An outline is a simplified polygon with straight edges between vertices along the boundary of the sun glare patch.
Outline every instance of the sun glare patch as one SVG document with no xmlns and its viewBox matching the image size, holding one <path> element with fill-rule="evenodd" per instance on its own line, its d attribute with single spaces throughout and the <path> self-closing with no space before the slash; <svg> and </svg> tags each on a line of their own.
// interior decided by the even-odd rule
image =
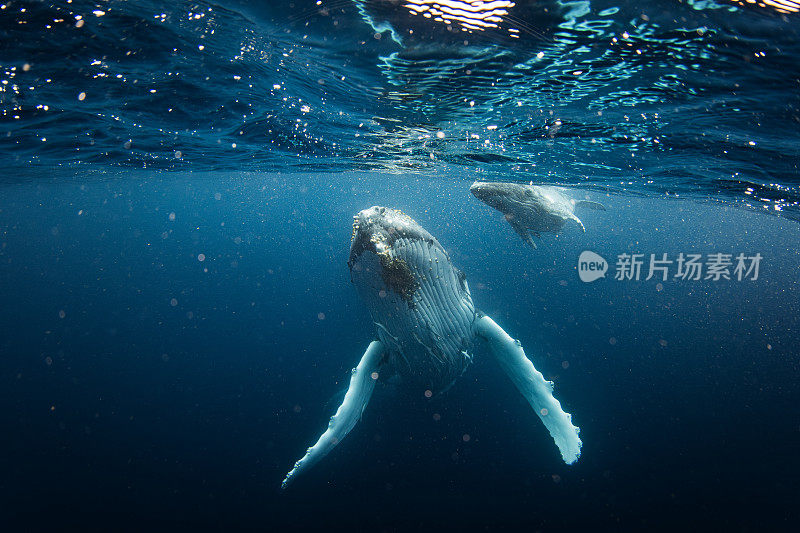
<svg viewBox="0 0 800 533">
<path fill-rule="evenodd" d="M 771 8 L 781 13 L 787 14 L 800 12 L 800 0 L 734 0 L 734 2 L 741 6 L 754 5 L 764 8 Z"/>
<path fill-rule="evenodd" d="M 515 2 L 507 0 L 483 1 L 478 0 L 470 2 L 455 0 L 406 0 L 404 6 L 413 15 L 421 15 L 426 18 L 447 24 L 455 23 L 461 26 L 462 30 L 468 32 L 499 28 L 499 25 L 509 13 L 509 9 L 515 7 Z M 519 30 L 515 28 L 508 29 L 511 36 L 518 37 Z"/>
</svg>

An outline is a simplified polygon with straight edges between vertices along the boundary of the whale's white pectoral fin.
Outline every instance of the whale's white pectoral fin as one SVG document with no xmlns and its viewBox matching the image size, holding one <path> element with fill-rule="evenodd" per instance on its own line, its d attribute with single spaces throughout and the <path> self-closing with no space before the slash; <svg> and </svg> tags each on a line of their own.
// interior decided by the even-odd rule
<svg viewBox="0 0 800 533">
<path fill-rule="evenodd" d="M 573 215 L 573 219 L 580 225 L 584 233 L 586 232 L 586 229 L 584 225 L 580 219 L 577 216 Z"/>
<path fill-rule="evenodd" d="M 367 349 L 357 367 L 353 369 L 349 386 L 342 403 L 330 421 L 327 429 L 301 459 L 296 462 L 294 467 L 286 476 L 282 483 L 282 489 L 286 488 L 295 476 L 313 466 L 332 450 L 352 429 L 360 418 L 373 392 L 377 378 L 377 373 L 384 350 L 383 344 L 379 341 L 373 341 Z"/>
<path fill-rule="evenodd" d="M 563 411 L 559 402 L 553 395 L 553 383 L 545 380 L 543 376 L 526 356 L 519 342 L 512 338 L 488 316 L 484 316 L 476 322 L 476 333 L 487 340 L 493 353 L 505 372 L 534 409 L 552 436 L 561 453 L 563 460 L 568 464 L 574 463 L 579 457 L 582 443 L 579 437 L 579 428 L 572 424 L 571 415 Z"/>
</svg>

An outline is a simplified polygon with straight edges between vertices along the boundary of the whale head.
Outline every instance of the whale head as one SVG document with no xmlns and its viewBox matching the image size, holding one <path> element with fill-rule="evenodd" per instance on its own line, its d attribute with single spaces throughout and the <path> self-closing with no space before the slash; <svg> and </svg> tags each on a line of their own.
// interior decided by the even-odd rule
<svg viewBox="0 0 800 533">
<path fill-rule="evenodd" d="M 367 250 L 379 255 L 386 253 L 400 237 L 431 242 L 435 241 L 434 237 L 409 216 L 399 210 L 378 206 L 373 206 L 358 213 L 354 218 L 350 252 L 348 264 L 352 269 L 358 257 Z"/>
<path fill-rule="evenodd" d="M 520 197 L 524 194 L 524 190 L 521 185 L 513 183 L 475 181 L 470 187 L 470 192 L 477 198 L 489 206 L 502 211 L 506 210 L 506 204 L 515 198 Z"/>
<path fill-rule="evenodd" d="M 505 213 L 509 211 L 511 203 L 515 201 L 520 202 L 524 201 L 525 195 L 524 186 L 516 183 L 509 183 L 486 181 L 477 181 L 470 186 L 469 191 L 479 200 L 487 205 Z"/>
<path fill-rule="evenodd" d="M 397 254 L 394 249 L 398 238 L 412 241 L 435 242 L 434 238 L 413 219 L 399 210 L 378 206 L 373 206 L 358 213 L 354 218 L 350 252 L 348 263 L 353 283 L 360 289 L 367 285 L 374 288 L 381 287 L 377 292 L 382 294 L 392 292 L 398 295 L 410 306 L 414 306 L 414 293 L 419 283 L 405 258 Z M 363 299 L 371 299 L 376 291 L 360 291 Z"/>
</svg>

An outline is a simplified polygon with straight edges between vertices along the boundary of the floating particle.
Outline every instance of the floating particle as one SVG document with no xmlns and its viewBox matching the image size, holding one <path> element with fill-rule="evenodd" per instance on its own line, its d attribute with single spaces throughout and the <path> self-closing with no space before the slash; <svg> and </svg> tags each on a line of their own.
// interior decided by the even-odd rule
<svg viewBox="0 0 800 533">
<path fill-rule="evenodd" d="M 198 253 L 197 259 L 200 263 L 201 262 L 205 261 L 206 257 L 205 254 L 201 253 L 199 255 Z"/>
<path fill-rule="evenodd" d="M 321 320 L 325 320 L 326 316 L 324 312 L 319 312 L 317 316 L 318 319 Z"/>
<path fill-rule="evenodd" d="M 465 433 L 465 434 L 462 435 L 462 439 L 464 442 L 468 442 L 471 440 L 471 436 L 470 435 Z"/>
<path fill-rule="evenodd" d="M 173 307 L 177 306 L 178 304 L 178 300 L 176 298 L 172 298 L 170 301 L 170 305 Z"/>
<path fill-rule="evenodd" d="M 86 93 L 84 92 L 80 92 L 77 97 L 79 101 L 84 101 L 86 97 Z"/>
<path fill-rule="evenodd" d="M 424 392 L 424 396 L 427 398 L 431 398 L 432 396 L 432 391 L 430 390 L 425 390 Z"/>
</svg>

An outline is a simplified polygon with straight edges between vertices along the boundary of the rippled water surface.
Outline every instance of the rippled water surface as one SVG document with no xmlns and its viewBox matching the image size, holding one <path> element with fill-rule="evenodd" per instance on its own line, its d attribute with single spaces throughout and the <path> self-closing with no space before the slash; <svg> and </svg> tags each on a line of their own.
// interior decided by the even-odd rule
<svg viewBox="0 0 800 533">
<path fill-rule="evenodd" d="M 448 175 L 498 176 L 505 179 L 607 185 L 635 192 L 686 193 L 739 200 L 772 210 L 797 211 L 800 146 L 800 21 L 797 2 L 780 0 L 756 4 L 709 0 L 634 2 L 585 1 L 495 2 L 500 7 L 463 9 L 458 2 L 399 1 L 189 2 L 14 2 L 5 3 L 0 11 L 1 131 L 0 151 L 20 176 L 33 166 L 86 164 L 143 168 L 204 170 L 371 169 L 399 172 L 429 169 Z"/>
</svg>

